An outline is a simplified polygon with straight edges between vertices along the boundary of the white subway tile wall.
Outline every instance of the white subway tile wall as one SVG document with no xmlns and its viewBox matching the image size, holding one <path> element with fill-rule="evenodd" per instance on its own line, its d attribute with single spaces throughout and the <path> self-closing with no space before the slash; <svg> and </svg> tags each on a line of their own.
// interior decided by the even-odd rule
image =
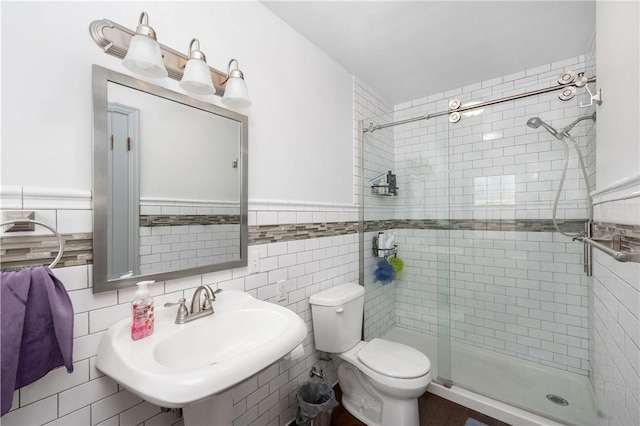
<svg viewBox="0 0 640 426">
<path fill-rule="evenodd" d="M 632 263 L 621 264 L 605 254 L 594 249 L 593 294 L 593 332 L 594 346 L 592 354 L 593 381 L 595 389 L 600 424 L 613 426 L 618 425 L 636 425 L 640 423 L 640 264 Z M 625 200 L 606 202 L 595 206 L 594 215 L 597 221 L 621 224 L 640 226 L 640 197 L 636 196 Z M 635 191 L 631 187 L 628 192 Z"/>
<path fill-rule="evenodd" d="M 417 219 L 432 217 L 458 219 L 550 219 L 557 186 L 563 170 L 564 144 L 542 128 L 532 129 L 525 124 L 535 115 L 559 130 L 580 116 L 587 115 L 594 111 L 593 107 L 585 109 L 579 107 L 585 96 L 580 94 L 568 102 L 559 101 L 557 92 L 553 92 L 463 112 L 461 122 L 450 124 L 446 115 L 394 127 L 395 163 L 398 179 L 404 189 L 395 202 L 397 210 L 403 212 L 404 218 Z M 486 101 L 557 85 L 556 78 L 566 70 L 585 71 L 585 58 L 581 56 L 483 82 L 454 91 L 432 96 L 396 106 L 394 121 L 415 117 L 420 114 L 447 111 L 449 100 L 455 96 L 464 106 L 473 102 Z M 587 192 L 572 143 L 568 142 L 569 164 L 557 213 L 557 219 L 587 219 Z M 593 121 L 588 120 L 577 125 L 570 131 L 583 154 L 591 182 L 595 182 L 594 140 Z"/>
<path fill-rule="evenodd" d="M 319 222 L 349 222 L 358 220 L 358 207 L 354 204 L 316 203 L 294 202 L 282 200 L 272 201 L 264 200 L 250 199 L 249 202 L 248 222 L 249 226 L 271 225 L 282 224 L 299 224 Z"/>
<path fill-rule="evenodd" d="M 359 191 L 364 191 L 364 221 L 393 219 L 395 215 L 394 197 L 389 197 L 372 194 L 368 186 L 368 180 L 394 169 L 393 136 L 393 130 L 389 128 L 366 133 L 362 145 L 364 154 L 363 175 L 358 178 L 357 186 Z M 366 341 L 382 335 L 396 324 L 395 299 L 396 284 L 392 283 L 385 285 L 374 281 L 374 273 L 377 259 L 373 257 L 369 249 L 374 233 L 369 231 L 364 237 L 364 275 L 365 297 L 364 337 Z M 375 117 L 376 125 L 392 121 L 393 106 L 372 88 L 362 81 L 354 77 L 354 121 L 368 119 L 362 125 L 367 128 L 370 117 Z M 356 132 L 356 143 L 358 137 Z"/>
<path fill-rule="evenodd" d="M 318 355 L 314 348 L 310 307 L 307 300 L 311 294 L 344 282 L 358 282 L 358 241 L 357 234 L 337 236 L 250 246 L 260 252 L 260 272 L 249 276 L 246 267 L 153 284 L 150 289 L 157 305 L 191 296 L 198 285 L 207 284 L 220 288 L 242 290 L 260 299 L 276 303 L 276 281 L 287 279 L 287 300 L 279 303 L 297 313 L 307 323 L 308 333 L 303 343 L 305 351 L 304 358 L 298 361 L 280 361 L 242 383 L 234 389 L 234 425 L 282 425 L 294 420 L 297 387 L 308 380 L 308 372 L 318 361 Z M 99 342 L 106 329 L 119 320 L 128 317 L 134 288 L 94 294 L 91 287 L 91 265 L 54 269 L 69 292 L 74 308 L 74 372 L 69 374 L 63 369 L 56 369 L 40 380 L 15 392 L 12 410 L 2 418 L 2 425 L 143 425 L 147 426 L 182 424 L 173 413 L 161 413 L 159 408 L 130 393 L 95 368 L 95 359 Z M 321 208 L 324 217 L 342 217 L 355 221 L 353 208 L 339 207 L 332 211 L 330 205 Z M 322 363 L 329 384 L 338 381 L 335 366 Z M 305 219 L 305 211 L 295 211 L 290 206 L 288 212 Z M 75 232 L 91 232 L 90 221 Z M 273 204 L 271 208 L 284 209 L 281 204 Z M 67 212 L 58 211 L 59 216 L 65 216 Z M 78 216 L 75 212 L 67 217 Z"/>
<path fill-rule="evenodd" d="M 378 258 L 373 256 L 368 244 L 376 233 L 368 231 L 365 235 L 364 279 L 365 283 L 365 303 L 364 326 L 364 337 L 367 341 L 377 337 L 381 337 L 390 329 L 395 326 L 397 321 L 396 302 L 397 297 L 396 293 L 399 280 L 384 285 L 374 280 L 374 272 L 377 266 Z"/>
<path fill-rule="evenodd" d="M 595 330 L 594 367 L 594 381 L 601 425 L 633 425 L 640 424 L 640 320 L 637 315 L 640 310 L 640 264 L 620 264 L 604 253 L 596 252 L 594 267 L 594 308 L 595 312 L 594 325 Z"/>
<path fill-rule="evenodd" d="M 140 270 L 141 274 L 147 274 L 195 267 L 240 259 L 239 224 L 217 224 L 215 225 L 192 225 L 140 227 Z"/>
<path fill-rule="evenodd" d="M 448 275 L 451 325 L 451 339 L 553 367 L 586 375 L 589 371 L 588 300 L 587 278 L 583 273 L 582 246 L 557 233 L 543 232 L 411 230 L 402 229 L 396 231 L 401 256 L 405 265 L 403 277 L 397 281 L 396 316 L 398 324 L 405 328 L 433 335 L 438 334 L 438 280 Z M 450 263 L 447 270 L 444 265 L 439 264 L 445 251 L 449 253 Z"/>
<path fill-rule="evenodd" d="M 396 203 L 395 197 L 373 194 L 369 186 L 369 181 L 389 171 L 395 172 L 395 164 L 393 127 L 366 132 L 363 139 L 363 175 L 359 184 L 360 188 L 364 191 L 365 220 L 382 220 L 394 218 Z M 368 128 L 370 124 L 385 124 L 393 121 L 393 106 L 372 88 L 358 79 L 354 79 L 354 100 L 356 120 L 363 120 L 363 127 Z"/>
</svg>

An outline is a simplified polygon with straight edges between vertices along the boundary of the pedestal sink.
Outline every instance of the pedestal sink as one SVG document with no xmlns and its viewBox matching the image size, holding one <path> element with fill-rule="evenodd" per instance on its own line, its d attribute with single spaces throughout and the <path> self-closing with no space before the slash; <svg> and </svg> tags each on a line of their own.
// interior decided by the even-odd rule
<svg viewBox="0 0 640 426">
<path fill-rule="evenodd" d="M 232 392 L 228 392 L 232 387 L 286 356 L 302 342 L 307 333 L 306 326 L 297 314 L 278 305 L 258 300 L 243 292 L 230 290 L 219 294 L 213 305 L 215 314 L 184 324 L 175 324 L 176 308 L 156 308 L 154 334 L 141 340 L 133 341 L 130 336 L 131 319 L 127 318 L 113 325 L 103 337 L 98 348 L 96 363 L 97 368 L 135 394 L 156 405 L 171 408 L 182 408 L 185 415 L 185 424 L 231 424 Z"/>
</svg>

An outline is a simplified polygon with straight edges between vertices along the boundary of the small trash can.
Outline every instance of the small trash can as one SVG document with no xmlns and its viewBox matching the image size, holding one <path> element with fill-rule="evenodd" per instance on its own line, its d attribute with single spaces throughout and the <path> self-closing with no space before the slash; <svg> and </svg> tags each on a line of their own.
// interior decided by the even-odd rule
<svg viewBox="0 0 640 426">
<path fill-rule="evenodd" d="M 307 382 L 298 388 L 297 396 L 298 406 L 296 416 L 296 424 L 299 426 L 330 426 L 331 422 L 331 413 L 338 404 L 333 389 L 325 383 L 321 382 Z"/>
</svg>

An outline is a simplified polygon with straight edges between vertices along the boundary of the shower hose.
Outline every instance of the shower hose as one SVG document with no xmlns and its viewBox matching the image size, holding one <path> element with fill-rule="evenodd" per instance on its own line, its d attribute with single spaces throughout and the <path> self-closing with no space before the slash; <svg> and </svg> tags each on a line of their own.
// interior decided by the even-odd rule
<svg viewBox="0 0 640 426">
<path fill-rule="evenodd" d="M 565 181 L 569 158 L 569 149 L 565 138 L 568 138 L 572 142 L 578 157 L 579 163 L 586 189 L 586 196 L 588 215 L 588 223 L 591 223 L 593 217 L 592 198 L 590 194 L 591 191 L 586 170 L 582 156 L 578 145 L 574 138 L 567 132 L 563 132 L 562 139 L 560 139 L 564 147 L 564 162 L 563 169 L 559 185 L 556 194 L 552 214 L 552 218 L 554 226 L 558 232 L 567 237 L 573 238 L 585 236 L 586 232 L 582 231 L 578 233 L 571 233 L 561 230 L 557 222 L 557 208 L 561 192 Z"/>
</svg>

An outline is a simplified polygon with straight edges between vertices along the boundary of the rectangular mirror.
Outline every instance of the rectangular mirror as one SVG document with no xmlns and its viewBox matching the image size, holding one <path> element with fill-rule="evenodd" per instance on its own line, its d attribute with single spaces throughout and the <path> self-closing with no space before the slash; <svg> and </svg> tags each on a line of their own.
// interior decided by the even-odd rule
<svg viewBox="0 0 640 426">
<path fill-rule="evenodd" d="M 163 281 L 247 265 L 247 161 L 248 117 L 99 66 L 93 65 L 93 76 L 94 163 L 93 172 L 93 288 L 95 293 L 131 286 L 141 280 Z"/>
</svg>

